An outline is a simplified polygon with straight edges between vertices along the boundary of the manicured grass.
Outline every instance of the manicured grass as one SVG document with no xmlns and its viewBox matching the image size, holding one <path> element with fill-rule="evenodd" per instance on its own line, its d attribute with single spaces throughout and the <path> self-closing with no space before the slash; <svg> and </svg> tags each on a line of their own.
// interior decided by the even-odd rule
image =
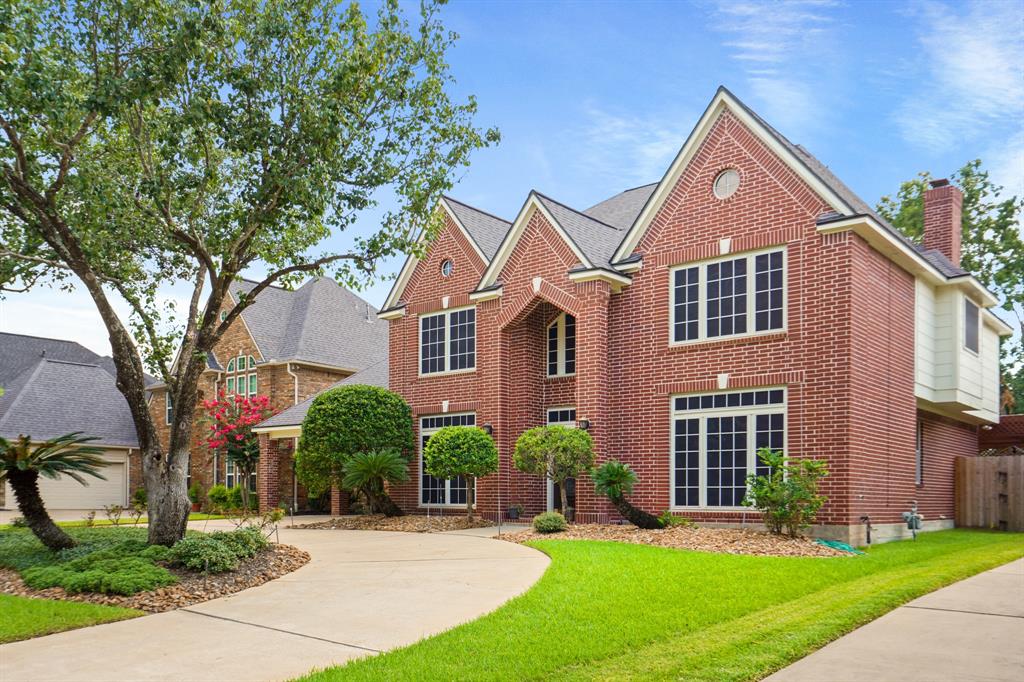
<svg viewBox="0 0 1024 682">
<path fill-rule="evenodd" d="M 229 518 L 229 517 L 222 515 L 203 513 L 191 513 L 188 521 L 219 520 Z M 66 528 L 78 528 L 89 527 L 88 522 L 83 519 L 79 520 L 58 521 L 56 525 Z M 144 526 L 148 524 L 148 518 L 144 516 L 140 519 L 138 524 L 134 524 L 130 518 L 123 516 L 117 525 L 119 527 L 125 527 Z M 113 525 L 111 520 L 104 518 L 96 518 L 92 525 L 97 527 L 102 526 L 109 526 Z M 0 524 L 0 530 L 12 528 L 11 524 Z"/>
<path fill-rule="evenodd" d="M 536 679 L 616 680 L 625 679 L 757 680 L 907 601 L 955 581 L 1024 556 L 1024 535 L 957 530 L 923 534 L 916 542 L 901 542 L 872 547 L 865 556 L 842 558 L 770 558 L 699 553 L 617 543 L 545 540 L 531 544 L 552 556 L 552 566 L 532 589 L 489 615 L 406 648 L 309 675 L 306 680 Z"/>
<path fill-rule="evenodd" d="M 141 611 L 77 602 L 36 599 L 0 594 L 0 644 L 92 625 L 131 618 L 143 615 Z"/>
</svg>

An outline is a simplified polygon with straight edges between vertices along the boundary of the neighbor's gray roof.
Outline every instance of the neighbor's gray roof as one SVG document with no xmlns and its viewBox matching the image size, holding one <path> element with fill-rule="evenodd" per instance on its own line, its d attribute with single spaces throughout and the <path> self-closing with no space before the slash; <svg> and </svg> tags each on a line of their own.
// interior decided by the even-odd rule
<svg viewBox="0 0 1024 682">
<path fill-rule="evenodd" d="M 103 361 L 113 369 L 112 361 L 95 353 L 75 342 L 71 341 L 10 333 L 0 332 L 0 386 L 7 386 L 12 379 L 36 364 L 43 357 L 71 362 L 98 364 Z"/>
<path fill-rule="evenodd" d="M 254 303 L 243 311 L 241 315 L 265 361 L 302 361 L 349 369 L 359 370 L 386 357 L 388 344 L 388 324 L 377 318 L 375 308 L 331 279 L 323 277 L 310 280 L 292 292 L 278 287 L 268 287 L 258 294 Z M 257 283 L 247 280 L 240 280 L 232 285 L 232 292 L 249 292 Z"/>
<path fill-rule="evenodd" d="M 0 397 L 0 436 L 9 439 L 24 435 L 35 441 L 45 440 L 73 432 L 80 432 L 98 438 L 97 445 L 138 447 L 136 432 L 126 400 L 116 387 L 114 376 L 106 369 L 98 365 L 70 362 L 40 357 L 35 363 L 5 385 L 5 394 Z"/>
<path fill-rule="evenodd" d="M 604 223 L 582 212 L 578 211 L 535 191 L 537 198 L 595 267 L 609 268 L 611 259 L 625 235 L 625 231 Z"/>
<path fill-rule="evenodd" d="M 659 183 L 655 182 L 621 192 L 583 211 L 587 215 L 625 232 L 630 228 L 657 187 Z"/>
<path fill-rule="evenodd" d="M 356 384 L 363 384 L 388 388 L 389 367 L 387 359 L 385 359 L 328 387 L 307 399 L 277 414 L 258 424 L 258 428 L 291 426 L 302 425 L 311 404 L 316 397 L 325 391 L 340 386 Z"/>
<path fill-rule="evenodd" d="M 446 196 L 445 199 L 453 212 L 483 253 L 488 262 L 494 257 L 511 224 L 510 222 Z"/>
</svg>

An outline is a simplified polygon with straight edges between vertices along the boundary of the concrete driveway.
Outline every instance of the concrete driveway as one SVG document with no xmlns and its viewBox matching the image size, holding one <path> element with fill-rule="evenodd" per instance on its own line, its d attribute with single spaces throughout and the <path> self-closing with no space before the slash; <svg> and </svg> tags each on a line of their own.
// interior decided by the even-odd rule
<svg viewBox="0 0 1024 682">
<path fill-rule="evenodd" d="M 525 547 L 471 534 L 447 533 L 428 534 L 358 531 L 280 529 L 280 541 L 309 551 L 312 562 L 285 577 L 231 596 L 166 613 L 72 631 L 0 646 L 0 681 L 11 682 L 130 680 L 217 681 L 284 680 L 323 667 L 405 645 L 483 615 L 529 588 L 543 574 L 549 562 L 545 555 Z M 209 522 L 206 529 L 224 526 L 226 522 Z"/>
<path fill-rule="evenodd" d="M 1024 563 L 1022 559 L 975 576 L 919 598 L 844 636 L 794 664 L 767 678 L 765 682 L 865 682 L 877 680 L 909 682 L 1016 682 L 1024 678 Z"/>
</svg>

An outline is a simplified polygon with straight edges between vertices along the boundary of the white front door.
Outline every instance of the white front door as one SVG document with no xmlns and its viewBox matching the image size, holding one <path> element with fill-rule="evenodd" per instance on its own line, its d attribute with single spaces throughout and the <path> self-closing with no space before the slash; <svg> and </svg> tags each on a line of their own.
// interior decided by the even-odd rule
<svg viewBox="0 0 1024 682">
<path fill-rule="evenodd" d="M 576 417 L 576 411 L 575 407 L 558 407 L 547 409 L 547 425 L 559 425 L 573 428 L 577 428 Z M 561 507 L 560 490 L 551 479 L 547 479 L 547 500 L 546 507 L 547 511 L 561 511 Z M 574 480 L 572 483 L 570 506 L 574 503 L 575 497 Z"/>
</svg>

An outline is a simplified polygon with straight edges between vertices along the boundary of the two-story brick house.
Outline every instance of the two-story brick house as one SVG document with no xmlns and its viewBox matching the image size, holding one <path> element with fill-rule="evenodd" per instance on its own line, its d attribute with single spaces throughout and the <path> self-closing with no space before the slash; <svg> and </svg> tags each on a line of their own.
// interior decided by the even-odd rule
<svg viewBox="0 0 1024 682">
<path fill-rule="evenodd" d="M 347 377 L 381 362 L 387 355 L 388 325 L 377 318 L 377 309 L 329 278 L 314 278 L 292 291 L 273 286 L 262 291 L 251 306 L 247 307 L 224 334 L 208 358 L 208 365 L 200 382 L 200 401 L 218 394 L 267 395 L 274 411 L 282 412 Z M 294 440 L 283 440 L 275 451 L 274 476 L 262 481 L 259 473 L 269 462 L 262 463 L 249 485 L 254 491 L 283 505 L 301 507 L 306 504 L 305 491 L 295 482 L 292 454 Z M 208 428 L 201 407 L 196 407 L 194 439 L 190 462 L 190 482 L 197 481 L 205 490 L 215 484 L 242 485 L 238 471 L 207 448 L 204 441 Z M 150 409 L 161 431 L 161 440 L 166 446 L 170 413 L 165 386 L 158 384 L 151 389 Z M 242 279 L 233 285 L 221 316 L 236 303 L 238 294 L 251 290 L 256 283 Z M 140 461 L 132 461 L 134 485 L 141 485 Z"/>
<path fill-rule="evenodd" d="M 599 461 L 614 457 L 630 464 L 640 476 L 633 502 L 655 513 L 667 509 L 705 523 L 754 522 L 757 515 L 742 506 L 746 476 L 758 468 L 755 449 L 766 446 L 829 461 L 828 501 L 815 532 L 859 542 L 868 517 L 877 537 L 899 534 L 900 514 L 916 498 L 930 529 L 953 525 L 953 458 L 977 454 L 979 425 L 998 422 L 998 339 L 1011 330 L 989 310 L 998 301 L 959 265 L 961 193 L 940 180 L 926 194 L 924 246 L 905 240 L 806 150 L 788 141 L 726 90 L 720 88 L 661 181 L 622 192 L 581 212 L 534 191 L 510 222 L 448 198 L 440 202 L 446 226 L 422 259 L 409 258 L 379 315 L 390 323 L 389 385 L 412 405 L 420 444 L 444 424 L 474 424 L 490 429 L 500 449 L 500 472 L 480 480 L 476 503 L 480 513 L 493 516 L 518 503 L 531 515 L 559 504 L 547 482 L 516 471 L 510 460 L 516 438 L 530 426 L 563 422 L 589 429 Z M 408 513 L 465 505 L 463 482 L 438 480 L 424 474 L 419 452 L 409 481 L 391 492 Z M 583 479 L 569 491 L 580 521 L 614 519 L 613 509 Z"/>
</svg>

